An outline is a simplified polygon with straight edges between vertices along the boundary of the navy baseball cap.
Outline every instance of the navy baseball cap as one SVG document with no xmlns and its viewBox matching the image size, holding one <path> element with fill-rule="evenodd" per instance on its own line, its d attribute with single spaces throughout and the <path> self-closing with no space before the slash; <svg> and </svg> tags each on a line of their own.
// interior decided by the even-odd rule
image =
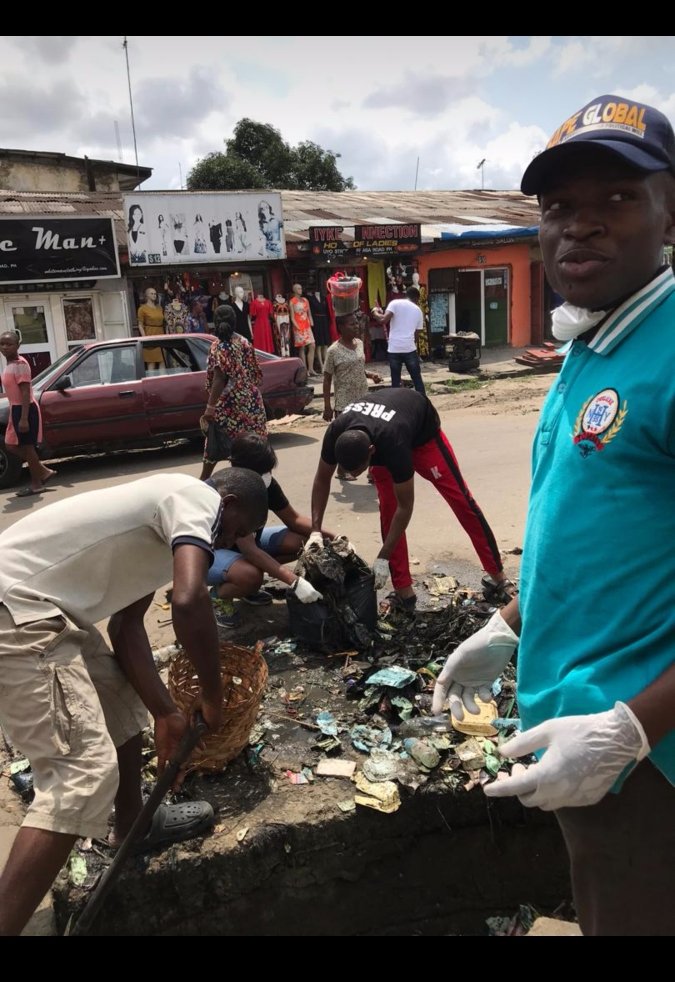
<svg viewBox="0 0 675 982">
<path fill-rule="evenodd" d="M 614 95 L 605 95 L 597 98 L 572 116 L 556 130 L 544 151 L 534 158 L 526 170 L 521 183 L 521 191 L 527 195 L 538 195 L 547 177 L 564 163 L 566 146 L 587 143 L 606 149 L 643 174 L 669 170 L 675 174 L 675 136 L 672 125 L 666 116 L 656 109 L 633 100 Z"/>
</svg>

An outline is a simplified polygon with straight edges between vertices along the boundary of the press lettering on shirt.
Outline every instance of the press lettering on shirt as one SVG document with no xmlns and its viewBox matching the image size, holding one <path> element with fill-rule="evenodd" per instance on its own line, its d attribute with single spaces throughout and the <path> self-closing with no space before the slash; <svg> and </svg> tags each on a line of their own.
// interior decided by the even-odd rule
<svg viewBox="0 0 675 982">
<path fill-rule="evenodd" d="M 355 403 L 345 407 L 344 413 L 352 412 L 378 419 L 381 419 L 387 422 L 391 421 L 397 413 L 396 409 L 385 412 L 386 407 L 382 404 L 368 403 Z"/>
</svg>

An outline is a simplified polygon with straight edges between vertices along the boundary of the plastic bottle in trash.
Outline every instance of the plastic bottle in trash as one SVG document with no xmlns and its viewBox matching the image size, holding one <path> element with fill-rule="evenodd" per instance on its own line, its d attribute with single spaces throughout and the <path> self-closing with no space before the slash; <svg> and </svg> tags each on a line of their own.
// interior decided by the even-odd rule
<svg viewBox="0 0 675 982">
<path fill-rule="evenodd" d="M 453 728 L 450 716 L 449 714 L 440 714 L 436 716 L 419 716 L 403 722 L 397 731 L 397 735 L 401 737 L 421 737 L 441 733 L 451 732 Z"/>
</svg>

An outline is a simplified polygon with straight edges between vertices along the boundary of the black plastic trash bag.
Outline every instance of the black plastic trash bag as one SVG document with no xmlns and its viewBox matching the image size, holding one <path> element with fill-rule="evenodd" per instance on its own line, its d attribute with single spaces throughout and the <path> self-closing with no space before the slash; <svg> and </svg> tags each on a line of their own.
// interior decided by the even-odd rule
<svg viewBox="0 0 675 982">
<path fill-rule="evenodd" d="M 355 553 L 349 552 L 338 539 L 334 545 L 328 544 L 321 553 L 302 556 L 296 572 L 306 578 L 323 596 L 324 600 L 311 604 L 302 604 L 291 590 L 287 597 L 290 626 L 292 635 L 313 648 L 334 649 L 347 645 L 362 651 L 371 647 L 378 613 L 374 578 L 370 569 Z"/>
</svg>

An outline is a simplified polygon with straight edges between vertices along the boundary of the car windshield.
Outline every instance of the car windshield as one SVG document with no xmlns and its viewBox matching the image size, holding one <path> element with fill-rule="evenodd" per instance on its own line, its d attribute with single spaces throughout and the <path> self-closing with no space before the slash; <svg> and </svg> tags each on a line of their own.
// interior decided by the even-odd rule
<svg viewBox="0 0 675 982">
<path fill-rule="evenodd" d="M 75 346 L 51 365 L 36 376 L 33 380 L 33 389 L 41 389 L 51 382 L 56 374 L 58 374 L 63 365 L 81 351 L 83 346 Z"/>
</svg>

